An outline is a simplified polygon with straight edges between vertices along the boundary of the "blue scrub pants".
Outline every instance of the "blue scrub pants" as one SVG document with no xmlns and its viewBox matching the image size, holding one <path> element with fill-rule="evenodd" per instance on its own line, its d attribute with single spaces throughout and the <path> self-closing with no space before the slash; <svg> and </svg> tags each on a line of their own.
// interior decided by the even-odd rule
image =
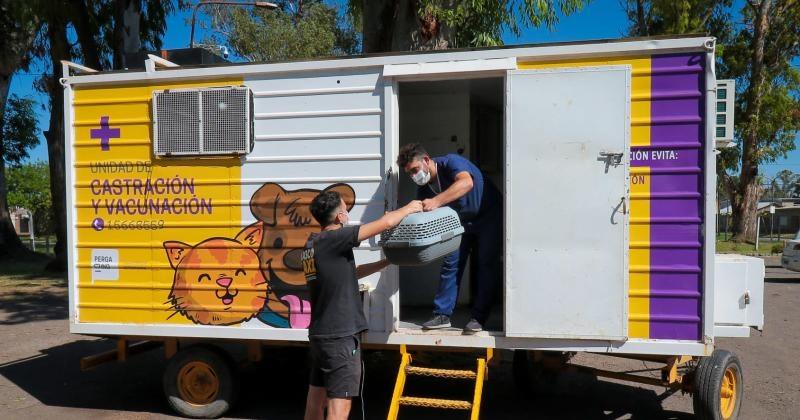
<svg viewBox="0 0 800 420">
<path fill-rule="evenodd" d="M 480 216 L 473 222 L 464 223 L 465 232 L 462 236 L 461 243 L 459 250 L 445 256 L 441 269 L 439 286 L 434 299 L 434 313 L 444 315 L 451 316 L 456 303 L 461 281 L 471 249 L 476 251 L 472 256 L 475 261 L 473 266 L 477 268 L 472 274 L 472 280 L 476 285 L 476 293 L 471 310 L 473 318 L 483 325 L 487 321 L 496 291 L 499 287 L 503 276 L 501 260 L 501 253 L 503 249 L 502 218 L 502 206 L 497 206 L 489 212 Z"/>
</svg>

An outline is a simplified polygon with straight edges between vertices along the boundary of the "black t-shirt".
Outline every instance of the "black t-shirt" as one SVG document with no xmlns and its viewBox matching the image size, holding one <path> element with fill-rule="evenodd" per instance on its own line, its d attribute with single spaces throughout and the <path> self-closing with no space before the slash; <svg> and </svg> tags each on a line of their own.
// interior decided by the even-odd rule
<svg viewBox="0 0 800 420">
<path fill-rule="evenodd" d="M 359 246 L 358 234 L 359 226 L 349 226 L 333 230 L 312 234 L 307 241 L 302 257 L 304 272 L 310 290 L 311 314 L 311 322 L 309 328 L 309 336 L 321 338 L 343 337 L 356 334 L 368 329 L 358 289 L 353 252 L 353 248 Z"/>
</svg>

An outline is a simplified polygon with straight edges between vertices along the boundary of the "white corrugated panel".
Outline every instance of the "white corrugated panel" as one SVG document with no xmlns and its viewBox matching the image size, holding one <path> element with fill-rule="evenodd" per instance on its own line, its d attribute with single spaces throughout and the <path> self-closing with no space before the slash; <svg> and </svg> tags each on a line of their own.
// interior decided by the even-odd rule
<svg viewBox="0 0 800 420">
<path fill-rule="evenodd" d="M 355 71 L 333 71 L 283 75 L 272 75 L 268 78 L 249 78 L 244 83 L 253 91 L 255 148 L 246 156 L 242 170 L 242 197 L 249 198 L 265 183 L 277 183 L 288 192 L 306 189 L 321 190 L 335 183 L 346 183 L 352 187 L 356 195 L 355 207 L 350 211 L 351 224 L 375 220 L 384 213 L 384 178 L 385 166 L 382 125 L 383 115 L 383 91 L 379 76 L 380 68 Z M 384 292 L 381 283 L 381 273 L 362 280 L 372 286 L 369 321 L 371 330 L 385 331 L 385 303 L 392 292 Z M 357 264 L 375 261 L 381 256 L 372 239 L 364 242 L 356 254 Z M 248 206 L 242 206 L 242 218 L 245 223 L 256 221 Z"/>
</svg>

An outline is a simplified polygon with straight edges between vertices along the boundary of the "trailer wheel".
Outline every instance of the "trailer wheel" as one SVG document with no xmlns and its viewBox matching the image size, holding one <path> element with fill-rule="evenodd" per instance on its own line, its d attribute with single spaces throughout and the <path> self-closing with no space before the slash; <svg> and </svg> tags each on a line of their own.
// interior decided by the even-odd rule
<svg viewBox="0 0 800 420">
<path fill-rule="evenodd" d="M 693 404 L 695 416 L 702 420 L 726 420 L 738 418 L 743 396 L 743 380 L 741 363 L 735 353 L 718 349 L 713 352 L 711 356 L 702 358 L 695 370 Z"/>
<path fill-rule="evenodd" d="M 198 345 L 189 347 L 180 351 L 168 361 L 163 379 L 164 391 L 170 407 L 183 416 L 194 418 L 218 418 L 230 409 L 238 390 L 237 370 L 229 356 L 222 351 L 212 347 Z"/>
</svg>

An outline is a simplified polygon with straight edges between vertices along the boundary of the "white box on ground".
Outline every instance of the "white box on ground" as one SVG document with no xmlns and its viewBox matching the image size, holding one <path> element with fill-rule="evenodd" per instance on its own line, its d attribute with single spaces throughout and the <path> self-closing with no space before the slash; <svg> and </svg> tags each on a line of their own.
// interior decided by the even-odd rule
<svg viewBox="0 0 800 420">
<path fill-rule="evenodd" d="M 715 301 L 714 314 L 715 336 L 722 337 L 748 337 L 750 332 L 750 326 L 762 330 L 764 325 L 763 304 L 765 268 L 764 260 L 760 258 L 733 254 L 717 254 L 715 258 Z"/>
</svg>

